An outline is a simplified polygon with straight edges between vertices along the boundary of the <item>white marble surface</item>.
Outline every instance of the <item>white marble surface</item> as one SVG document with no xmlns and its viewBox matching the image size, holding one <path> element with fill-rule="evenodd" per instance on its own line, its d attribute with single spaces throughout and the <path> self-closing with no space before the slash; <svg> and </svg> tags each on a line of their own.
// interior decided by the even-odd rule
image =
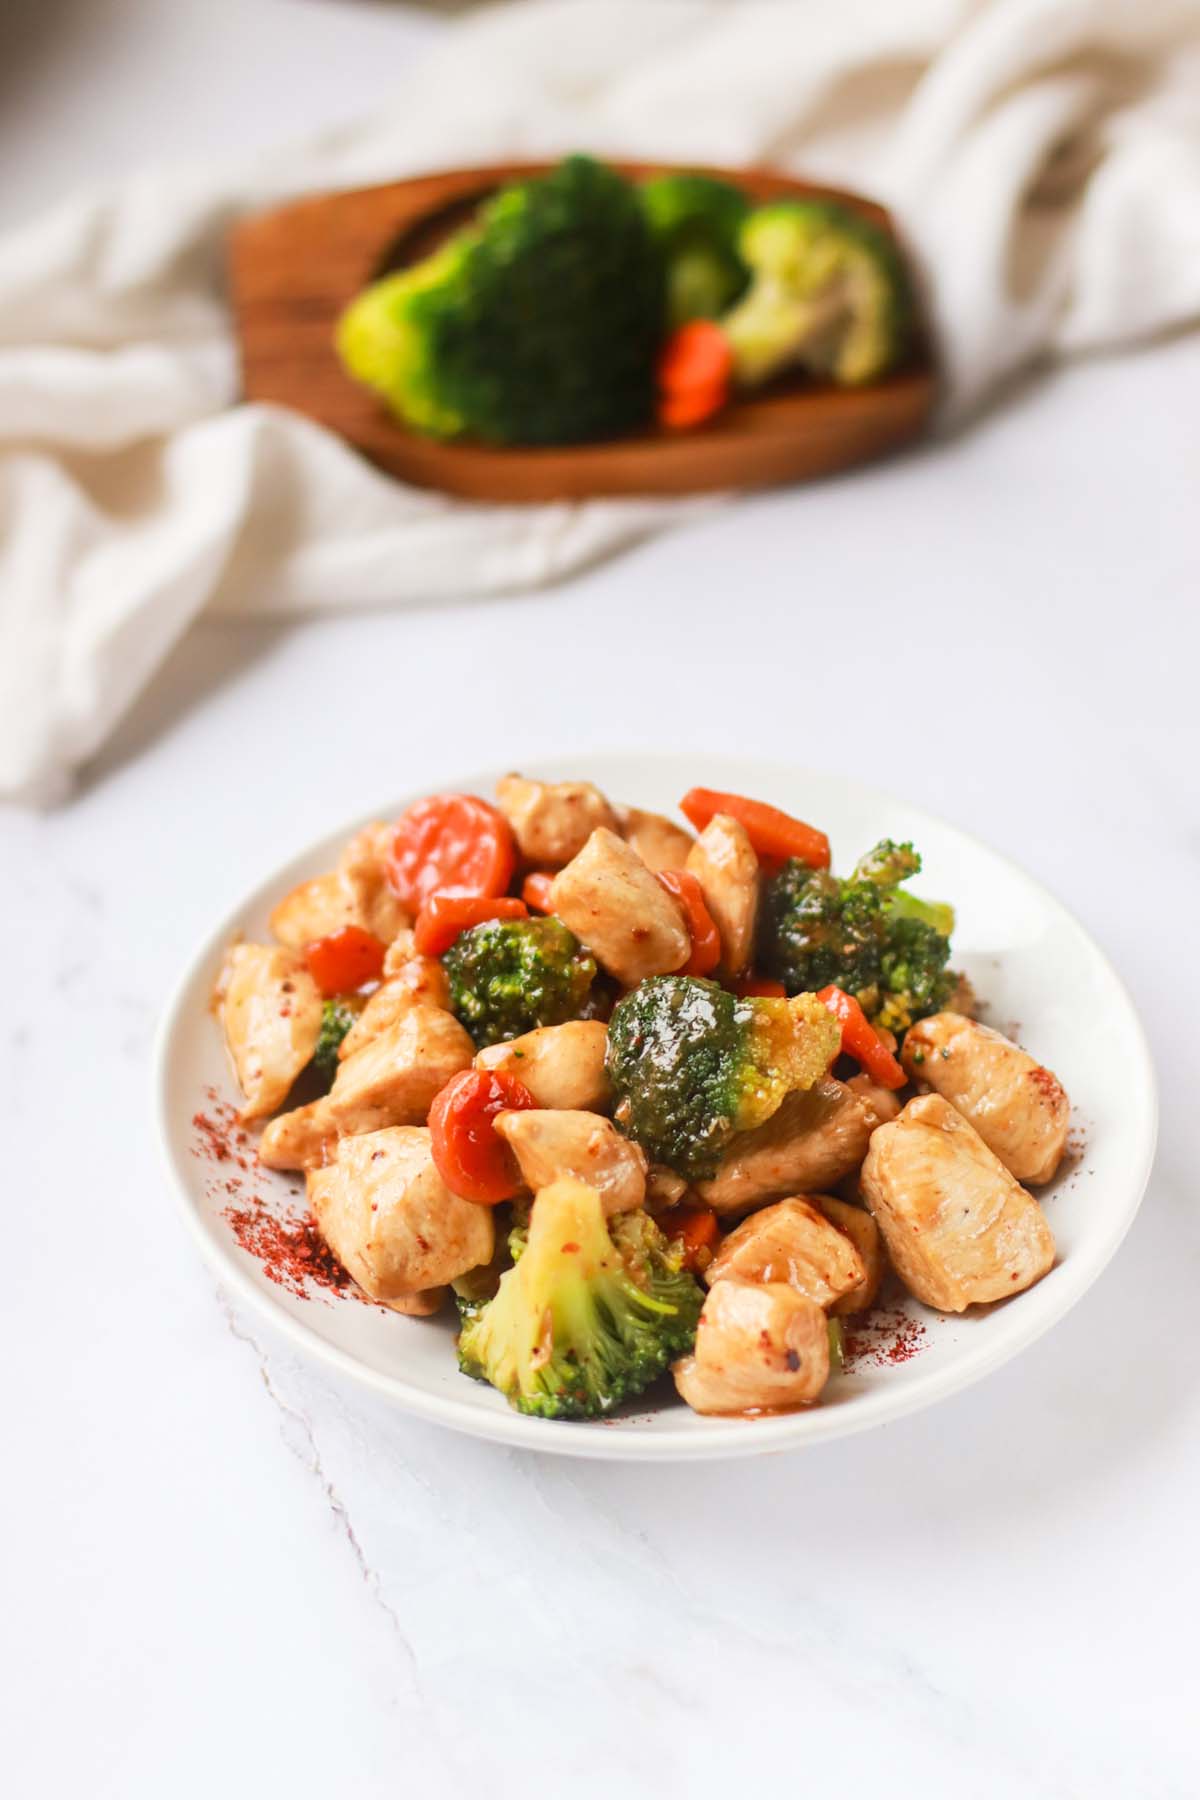
<svg viewBox="0 0 1200 1800">
<path fill-rule="evenodd" d="M 981 1800 L 1190 1800 L 1200 1789 L 1195 1728 L 1200 1234 L 1189 1140 L 1200 985 L 1188 938 L 1200 910 L 1200 730 L 1196 709 L 1200 342 L 1061 373 L 1021 392 L 964 438 L 853 478 L 742 504 L 545 596 L 298 627 L 198 631 L 71 805 L 47 818 L 0 817 L 6 1001 L 0 1068 L 9 1272 L 0 1319 L 6 1481 L 1 1506 L 6 1791 L 18 1796 L 394 1795 L 432 1776 L 440 1793 L 720 1793 L 737 1786 Z M 576 1464 L 500 1451 L 417 1424 L 307 1365 L 228 1305 L 200 1265 L 164 1190 L 149 1120 L 149 1049 L 158 1009 L 194 939 L 254 875 L 385 788 L 412 789 L 473 764 L 631 744 L 743 749 L 839 766 L 902 789 L 1021 859 L 1084 917 L 1127 976 L 1151 1033 L 1164 1091 L 1160 1159 L 1139 1221 L 1111 1270 L 1053 1336 L 973 1392 L 875 1435 L 756 1463 L 675 1469 Z M 243 99 L 207 120 L 172 58 L 236 62 L 237 31 L 287 13 L 290 61 L 331 116 L 381 96 L 380 44 L 412 45 L 419 28 L 380 9 L 245 1 L 218 60 L 191 4 L 126 79 L 124 114 L 156 68 L 180 112 L 179 141 L 265 124 Z M 22 139 L 4 113 L 0 146 L 9 167 L 21 141 L 38 200 L 69 170 L 42 157 L 62 90 L 42 71 L 49 97 L 22 95 Z M 119 167 L 143 142 L 110 98 L 103 157 Z M 351 77 L 320 80 L 336 16 Z M 296 96 L 273 94 L 280 129 L 299 125 Z M 144 13 L 132 0 L 96 0 L 89 16 Z"/>
</svg>

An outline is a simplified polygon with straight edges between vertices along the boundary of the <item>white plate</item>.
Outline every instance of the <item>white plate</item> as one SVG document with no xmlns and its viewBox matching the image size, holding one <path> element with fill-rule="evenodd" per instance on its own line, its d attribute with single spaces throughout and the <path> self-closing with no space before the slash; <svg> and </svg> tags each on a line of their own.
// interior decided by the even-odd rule
<svg viewBox="0 0 1200 1800">
<path fill-rule="evenodd" d="M 757 1420 L 700 1418 L 667 1392 L 657 1406 L 599 1423 L 555 1423 L 519 1416 L 493 1391 L 462 1376 L 455 1365 L 452 1319 L 410 1320 L 344 1296 L 318 1291 L 303 1299 L 278 1287 L 237 1243 L 227 1219 L 226 1179 L 252 1180 L 274 1205 L 295 1209 L 303 1197 L 298 1181 L 266 1171 L 236 1172 L 205 1157 L 193 1115 L 209 1106 L 209 1089 L 231 1104 L 237 1095 L 208 1000 L 224 949 L 236 933 L 265 940 L 268 910 L 297 881 L 328 868 L 358 819 L 299 855 L 250 894 L 197 951 L 164 1018 L 157 1054 L 158 1110 L 168 1169 L 192 1230 L 223 1281 L 297 1344 L 424 1418 L 499 1442 L 577 1456 L 664 1461 L 747 1455 L 793 1447 L 866 1429 L 937 1401 L 977 1381 L 1028 1346 L 1066 1313 L 1098 1276 L 1133 1220 L 1153 1161 L 1157 1110 L 1152 1062 L 1131 1000 L 1103 954 L 1063 907 L 1016 866 L 964 834 L 907 804 L 839 777 L 746 761 L 611 754 L 527 771 L 552 778 L 586 775 L 619 800 L 668 812 L 695 781 L 768 799 L 825 828 L 833 839 L 835 868 L 845 870 L 881 836 L 913 840 L 925 859 L 918 890 L 956 905 L 954 964 L 967 972 L 999 1028 L 1019 1024 L 1021 1041 L 1060 1075 L 1073 1101 L 1076 1153 L 1054 1184 L 1040 1192 L 1058 1243 L 1059 1261 L 1039 1285 L 1003 1304 L 950 1319 L 908 1302 L 919 1352 L 896 1362 L 869 1357 L 830 1384 L 822 1403 L 808 1412 Z M 446 788 L 490 794 L 494 773 L 441 783 Z M 402 796 L 367 818 L 398 812 L 408 801 Z"/>
</svg>

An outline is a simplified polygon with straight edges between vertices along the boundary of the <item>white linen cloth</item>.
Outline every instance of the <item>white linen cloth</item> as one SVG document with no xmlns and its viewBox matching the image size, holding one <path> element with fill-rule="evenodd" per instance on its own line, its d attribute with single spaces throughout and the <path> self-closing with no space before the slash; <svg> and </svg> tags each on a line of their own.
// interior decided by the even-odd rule
<svg viewBox="0 0 1200 1800">
<path fill-rule="evenodd" d="M 483 595 L 548 582 L 688 514 L 689 503 L 642 500 L 509 509 L 457 503 L 385 480 L 324 431 L 282 410 L 237 404 L 237 369 L 220 277 L 223 235 L 235 214 L 303 191 L 369 182 L 444 166 L 581 149 L 679 161 L 772 164 L 869 191 L 893 206 L 922 267 L 946 366 L 945 416 L 959 419 L 1014 372 L 1040 356 L 1124 345 L 1200 317 L 1200 0 L 646 0 L 539 0 L 480 13 L 450 28 L 383 118 L 240 168 L 146 176 L 69 204 L 0 242 L 0 793 L 45 802 L 102 743 L 191 621 L 203 611 L 253 616 Z"/>
</svg>

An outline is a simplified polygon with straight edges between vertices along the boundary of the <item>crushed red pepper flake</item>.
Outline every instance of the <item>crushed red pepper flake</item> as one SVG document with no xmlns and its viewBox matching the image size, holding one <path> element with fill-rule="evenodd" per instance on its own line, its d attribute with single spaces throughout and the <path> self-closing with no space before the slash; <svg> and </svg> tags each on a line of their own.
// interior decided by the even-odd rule
<svg viewBox="0 0 1200 1800">
<path fill-rule="evenodd" d="M 197 1137 L 191 1154 L 225 1166 L 209 1192 L 226 1196 L 230 1202 L 221 1211 L 240 1247 L 258 1262 L 267 1278 L 298 1298 L 311 1298 L 313 1289 L 350 1296 L 371 1304 L 325 1243 L 311 1215 L 279 1212 L 253 1186 L 255 1158 L 249 1134 L 240 1123 L 237 1110 L 212 1087 L 206 1088 L 207 1108 L 196 1112 L 191 1120 Z M 229 1164 L 250 1176 L 249 1183 L 239 1174 L 225 1172 Z"/>
<path fill-rule="evenodd" d="M 278 1216 L 257 1196 L 224 1209 L 222 1215 L 230 1223 L 239 1246 L 258 1261 L 268 1279 L 300 1298 L 308 1297 L 310 1285 L 327 1291 L 352 1293 L 365 1299 L 325 1243 L 312 1217 Z"/>
<path fill-rule="evenodd" d="M 198 1157 L 206 1155 L 217 1161 L 227 1161 L 234 1155 L 222 1124 L 200 1110 L 193 1115 L 192 1125 L 200 1135 L 201 1143 L 193 1149 L 193 1155 Z"/>
<path fill-rule="evenodd" d="M 860 1367 L 886 1367 L 905 1363 L 922 1353 L 928 1347 L 926 1326 L 899 1307 L 878 1307 L 856 1319 L 852 1327 L 843 1332 L 843 1366 L 849 1373 Z"/>
</svg>

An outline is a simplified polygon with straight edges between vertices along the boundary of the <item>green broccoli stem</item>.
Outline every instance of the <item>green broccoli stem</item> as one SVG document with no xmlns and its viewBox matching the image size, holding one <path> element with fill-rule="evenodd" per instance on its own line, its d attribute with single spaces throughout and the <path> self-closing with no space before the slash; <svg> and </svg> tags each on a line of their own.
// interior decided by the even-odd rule
<svg viewBox="0 0 1200 1800">
<path fill-rule="evenodd" d="M 955 929 L 955 912 L 953 907 L 946 903 L 923 900 L 902 890 L 898 890 L 889 895 L 887 909 L 891 916 L 919 921 L 929 926 L 941 936 L 948 939 Z"/>
</svg>

